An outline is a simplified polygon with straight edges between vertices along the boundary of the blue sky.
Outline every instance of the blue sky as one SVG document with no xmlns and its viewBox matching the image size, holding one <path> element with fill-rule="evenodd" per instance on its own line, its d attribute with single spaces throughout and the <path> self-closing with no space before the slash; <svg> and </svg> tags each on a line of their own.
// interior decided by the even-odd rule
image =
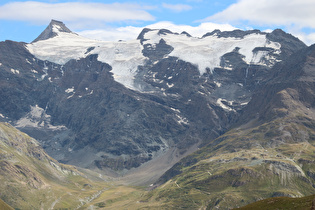
<svg viewBox="0 0 315 210">
<path fill-rule="evenodd" d="M 270 31 L 276 28 L 280 28 L 298 37 L 306 43 L 309 44 L 315 43 L 315 1 L 311 0 L 191 0 L 175 0 L 159 1 L 155 0 L 145 1 L 135 1 L 131 0 L 127 1 L 119 0 L 114 1 L 88 0 L 45 0 L 23 1 L 14 1 L 0 0 L 0 41 L 9 40 L 30 42 L 36 38 L 45 28 L 49 23 L 51 19 L 56 19 L 62 21 L 73 31 L 87 37 L 97 39 L 108 40 L 131 39 L 135 39 L 143 27 L 158 28 L 167 28 L 178 33 L 184 30 L 195 36 L 200 36 L 207 32 L 217 29 L 224 30 L 231 30 L 238 28 L 245 30 L 248 29 L 257 29 Z"/>
</svg>

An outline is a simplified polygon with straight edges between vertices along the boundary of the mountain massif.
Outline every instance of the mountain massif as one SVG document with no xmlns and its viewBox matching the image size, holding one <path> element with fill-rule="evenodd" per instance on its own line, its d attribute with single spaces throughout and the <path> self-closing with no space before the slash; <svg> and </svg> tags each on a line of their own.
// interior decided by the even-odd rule
<svg viewBox="0 0 315 210">
<path fill-rule="evenodd" d="M 206 209 L 239 207 L 264 198 L 279 196 L 297 197 L 315 194 L 314 139 L 315 50 L 314 46 L 307 47 L 303 42 L 279 29 L 269 33 L 257 30 L 245 31 L 238 30 L 226 32 L 215 30 L 199 38 L 193 37 L 186 32 L 176 33 L 163 29 L 143 29 L 136 40 L 111 42 L 90 40 L 72 32 L 62 22 L 52 20 L 48 27 L 30 44 L 11 41 L 0 42 L 0 121 L 7 122 L 36 139 L 46 151 L 40 150 L 41 157 L 56 164 L 62 163 L 93 170 L 114 177 L 120 177 L 120 182 L 150 187 L 152 191 L 134 197 L 142 204 L 137 207 L 164 208 L 185 208 Z M 13 206 L 12 195 L 1 195 L 1 199 Z M 47 183 L 37 172 L 31 172 L 38 177 L 34 182 L 39 189 L 37 180 Z M 24 167 L 31 167 L 34 163 L 27 162 Z M 1 164 L 7 163 L 16 168 L 7 160 L 2 160 Z M 25 154 L 38 159 L 37 154 Z M 2 124 L 13 129 L 8 124 Z"/>
</svg>

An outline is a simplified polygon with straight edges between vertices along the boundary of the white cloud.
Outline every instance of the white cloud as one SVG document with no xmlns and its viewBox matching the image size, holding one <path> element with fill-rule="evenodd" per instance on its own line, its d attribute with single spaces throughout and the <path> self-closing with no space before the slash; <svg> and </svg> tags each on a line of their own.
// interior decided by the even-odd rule
<svg viewBox="0 0 315 210">
<path fill-rule="evenodd" d="M 315 32 L 311 33 L 306 33 L 299 31 L 295 31 L 297 32 L 292 32 L 293 35 L 297 37 L 301 40 L 308 45 L 314 44 L 315 42 Z"/>
<path fill-rule="evenodd" d="M 311 33 L 303 35 L 302 31 L 306 28 L 315 31 L 315 14 L 314 10 L 315 6 L 315 1 L 311 0 L 264 0 L 257 1 L 249 0 L 240 0 L 236 3 L 231 5 L 226 9 L 221 12 L 215 14 L 201 21 L 212 21 L 222 23 L 229 23 L 238 25 L 241 24 L 245 25 L 246 24 L 256 25 L 258 26 L 279 27 L 283 28 L 287 31 L 295 35 L 299 35 L 302 40 L 308 44 L 315 41 Z"/>
<path fill-rule="evenodd" d="M 183 25 L 177 25 L 171 22 L 165 21 L 161 22 L 159 22 L 154 24 L 148 25 L 147 28 L 158 29 L 168 29 L 174 32 L 180 33 L 184 31 L 188 32 L 191 35 L 196 37 L 200 37 L 206 33 L 208 32 L 212 32 L 213 30 L 218 29 L 222 31 L 228 31 L 235 30 L 236 28 L 228 24 L 218 24 L 210 22 L 201 23 L 201 24 L 197 26 Z"/>
<path fill-rule="evenodd" d="M 163 3 L 162 6 L 167 9 L 172 10 L 174 12 L 179 12 L 191 10 L 193 8 L 189 5 L 183 4 L 171 4 Z"/>
<path fill-rule="evenodd" d="M 228 31 L 236 29 L 236 28 L 230 25 L 226 24 L 217 24 L 208 22 L 206 23 L 202 23 L 198 26 L 181 25 L 177 25 L 171 22 L 163 21 L 165 22 L 159 22 L 146 26 L 146 28 L 155 29 L 166 29 L 170 30 L 174 32 L 180 33 L 184 31 L 188 32 L 191 36 L 200 37 L 208 32 L 212 32 L 213 30 L 218 29 L 222 31 Z M 100 40 L 110 41 L 127 40 L 136 39 L 140 33 L 143 27 L 137 27 L 127 26 L 129 27 L 112 28 L 108 28 L 104 30 L 89 30 L 78 32 L 77 33 L 85 37 Z"/>
<path fill-rule="evenodd" d="M 79 32 L 77 33 L 80 35 L 89 38 L 99 40 L 109 41 L 128 40 L 136 39 L 137 37 L 140 33 L 143 28 L 139 27 L 127 26 L 128 27 L 111 28 L 107 28 L 103 30 L 87 30 Z"/>
<path fill-rule="evenodd" d="M 232 22 L 241 20 L 245 20 L 255 24 L 286 25 L 296 24 L 302 27 L 315 27 L 315 22 L 313 21 L 315 17 L 314 6 L 315 8 L 315 1 L 311 0 L 271 0 L 273 1 L 267 0 L 254 1 L 252 0 L 241 0 L 234 4 L 233 4 L 223 11 L 216 14 L 205 19 L 205 21 L 209 21 Z"/>
<path fill-rule="evenodd" d="M 46 23 L 53 19 L 61 20 L 67 22 L 73 22 L 83 20 L 90 23 L 97 22 L 104 22 L 102 23 L 110 22 L 133 21 L 151 21 L 155 19 L 152 15 L 147 12 L 148 7 L 143 7 L 138 4 L 124 3 L 114 3 L 110 4 L 96 3 L 69 2 L 65 3 L 44 3 L 33 1 L 29 1 L 25 2 L 13 2 L 0 6 L 0 19 L 28 21 L 34 23 L 41 24 Z"/>
</svg>

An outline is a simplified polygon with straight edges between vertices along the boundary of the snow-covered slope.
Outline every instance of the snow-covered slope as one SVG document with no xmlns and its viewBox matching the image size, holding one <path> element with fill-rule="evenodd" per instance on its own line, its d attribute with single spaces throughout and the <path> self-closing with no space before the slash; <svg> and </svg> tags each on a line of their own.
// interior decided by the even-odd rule
<svg viewBox="0 0 315 210">
<path fill-rule="evenodd" d="M 143 65 L 146 59 L 142 54 L 142 46 L 138 40 L 134 40 L 125 42 L 110 42 L 87 39 L 76 34 L 58 31 L 58 26 L 52 27 L 57 36 L 44 40 L 37 41 L 27 45 L 27 49 L 38 58 L 42 60 L 47 60 L 62 65 L 72 59 L 77 59 L 84 58 L 91 54 L 98 54 L 98 60 L 112 66 L 112 72 L 116 81 L 121 83 L 131 89 L 136 89 L 133 85 L 133 79 L 136 74 L 137 69 L 139 65 Z"/>
<path fill-rule="evenodd" d="M 265 33 L 250 33 L 242 37 L 222 37 L 215 33 L 201 38 L 191 37 L 186 34 L 160 33 L 160 30 L 150 30 L 145 33 L 142 40 L 138 40 L 111 42 L 93 40 L 82 37 L 65 29 L 62 22 L 53 21 L 46 30 L 45 34 L 54 34 L 50 37 L 45 36 L 43 40 L 35 41 L 27 45 L 27 49 L 38 58 L 42 60 L 47 60 L 62 65 L 72 59 L 77 59 L 84 58 L 91 54 L 98 54 L 98 60 L 108 64 L 112 67 L 112 72 L 116 81 L 133 90 L 138 90 L 137 85 L 134 84 L 134 79 L 138 72 L 138 67 L 145 64 L 149 58 L 144 56 L 143 50 L 145 46 L 150 46 L 151 50 L 155 50 L 155 48 L 162 38 L 167 46 L 171 46 L 172 50 L 166 53 L 165 57 L 173 56 L 197 66 L 201 74 L 205 73 L 207 68 L 211 71 L 215 68 L 219 67 L 232 70 L 232 68 L 226 64 L 222 66 L 221 61 L 222 56 L 230 52 L 237 52 L 243 56 L 243 60 L 248 64 L 266 65 L 270 67 L 277 62 L 277 57 L 281 52 L 279 43 L 268 40 Z"/>
<path fill-rule="evenodd" d="M 274 54 L 279 54 L 281 45 L 279 43 L 270 41 L 266 38 L 266 34 L 262 34 L 256 33 L 247 35 L 242 38 L 230 37 L 226 38 L 217 36 L 216 34 L 202 38 L 190 37 L 185 34 L 159 33 L 159 30 L 151 30 L 144 35 L 144 40 L 143 44 L 150 44 L 153 49 L 162 38 L 166 43 L 166 44 L 171 46 L 175 49 L 168 56 L 174 56 L 191 63 L 197 65 L 201 74 L 206 72 L 206 68 L 212 70 L 216 67 L 220 67 L 220 58 L 225 54 L 233 51 L 239 48 L 239 53 L 244 55 L 244 60 L 249 64 L 255 64 L 264 65 L 263 61 L 268 55 L 268 51 L 262 50 L 254 52 L 254 49 L 259 47 L 272 49 Z M 275 58 L 269 57 L 268 60 L 275 60 Z"/>
</svg>

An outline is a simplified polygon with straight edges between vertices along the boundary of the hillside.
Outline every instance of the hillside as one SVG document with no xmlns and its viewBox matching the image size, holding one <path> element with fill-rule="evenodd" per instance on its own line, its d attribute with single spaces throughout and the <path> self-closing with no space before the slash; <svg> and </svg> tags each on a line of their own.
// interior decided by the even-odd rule
<svg viewBox="0 0 315 210">
<path fill-rule="evenodd" d="M 259 201 L 256 202 L 237 209 L 240 210 L 262 210 L 266 209 L 273 210 L 279 209 L 277 210 L 292 210 L 310 210 L 314 209 L 314 195 L 309 196 L 300 198 L 294 198 L 282 197 L 270 198 Z"/>
<path fill-rule="evenodd" d="M 2 200 L 0 198 L 0 209 L 5 210 L 13 210 L 13 208 L 8 205 Z"/>
<path fill-rule="evenodd" d="M 103 191 L 109 184 L 102 179 L 98 178 L 88 179 L 86 175 L 79 171 L 74 167 L 61 164 L 47 155 L 35 139 L 30 138 L 29 136 L 19 131 L 7 123 L 0 123 L 0 178 L 1 184 L 0 189 L 1 193 L 0 195 L 1 199 L 13 207 L 21 209 L 45 209 L 68 208 L 82 205 L 91 200 Z"/>
<path fill-rule="evenodd" d="M 150 193 L 146 201 L 157 200 L 163 201 L 168 206 L 179 206 L 185 208 L 198 208 L 202 207 L 226 209 L 233 207 L 238 207 L 264 198 L 281 196 L 298 197 L 314 194 L 314 171 L 315 134 L 314 97 L 314 72 L 315 48 L 312 46 L 307 49 L 303 50 L 289 58 L 287 62 L 282 63 L 273 68 L 274 75 L 254 96 L 235 123 L 232 129 L 196 152 L 180 161 L 162 176 L 159 183 L 165 183 Z"/>
</svg>

